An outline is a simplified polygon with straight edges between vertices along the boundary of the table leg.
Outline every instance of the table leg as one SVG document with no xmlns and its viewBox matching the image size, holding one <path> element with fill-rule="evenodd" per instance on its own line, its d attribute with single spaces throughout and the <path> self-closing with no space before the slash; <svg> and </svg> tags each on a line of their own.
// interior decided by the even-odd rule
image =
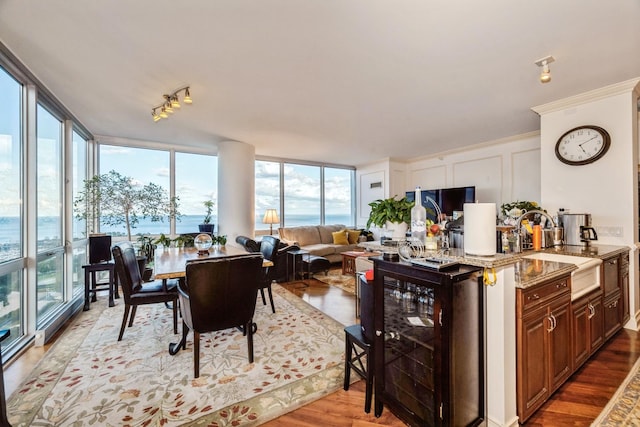
<svg viewBox="0 0 640 427">
<path fill-rule="evenodd" d="M 96 282 L 96 271 L 92 271 L 91 274 L 91 302 L 95 302 L 97 301 Z"/>
<path fill-rule="evenodd" d="M 176 343 L 170 343 L 169 346 L 169 353 L 170 355 L 174 355 L 178 353 L 179 352 L 181 348 L 186 350 L 186 345 L 187 337 L 189 330 L 189 329 L 183 320 L 182 329 L 182 336 L 180 342 Z"/>
</svg>

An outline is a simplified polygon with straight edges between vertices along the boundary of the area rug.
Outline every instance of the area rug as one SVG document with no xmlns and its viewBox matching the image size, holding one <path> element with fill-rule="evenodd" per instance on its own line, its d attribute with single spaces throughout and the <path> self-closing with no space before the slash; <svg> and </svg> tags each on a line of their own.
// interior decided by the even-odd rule
<svg viewBox="0 0 640 427">
<path fill-rule="evenodd" d="M 324 273 L 316 273 L 313 277 L 318 280 L 322 282 L 339 288 L 343 290 L 348 293 L 355 294 L 355 275 L 343 275 L 341 269 L 331 269 L 326 276 Z"/>
<path fill-rule="evenodd" d="M 189 334 L 187 349 L 171 357 L 168 352 L 169 343 L 180 337 L 173 334 L 171 311 L 161 304 L 139 306 L 134 325 L 126 329 L 122 342 L 117 340 L 124 305 L 120 300 L 115 308 L 105 308 L 104 298 L 79 315 L 8 401 L 9 420 L 13 426 L 186 426 L 195 425 L 218 426 L 258 425 L 330 393 L 341 387 L 343 382 L 344 326 L 320 312 L 278 285 L 273 285 L 276 315 L 258 299 L 255 320 L 259 328 L 254 337 L 254 363 L 248 364 L 246 338 L 237 329 L 201 335 L 200 378 L 193 378 L 193 334 Z"/>
<path fill-rule="evenodd" d="M 626 378 L 600 414 L 592 424 L 592 426 L 614 427 L 623 426 L 640 426 L 640 358 L 635 364 Z"/>
</svg>

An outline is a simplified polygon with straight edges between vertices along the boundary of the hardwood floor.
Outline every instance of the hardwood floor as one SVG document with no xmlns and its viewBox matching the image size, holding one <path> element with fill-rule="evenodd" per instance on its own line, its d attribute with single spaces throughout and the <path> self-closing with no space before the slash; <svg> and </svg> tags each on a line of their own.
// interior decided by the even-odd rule
<svg viewBox="0 0 640 427">
<path fill-rule="evenodd" d="M 613 338 L 557 391 L 552 397 L 525 425 L 529 427 L 546 426 L 589 426 L 608 402 L 624 379 L 640 355 L 640 333 L 624 329 Z M 352 385 L 348 391 L 340 390 L 330 395 L 269 422 L 263 425 L 270 427 L 285 427 L 316 426 L 363 427 L 380 425 L 393 426 L 405 426 L 386 408 L 380 418 L 364 413 L 364 381 L 358 381 Z M 355 315 L 355 303 L 353 295 L 314 279 L 304 281 L 280 284 L 307 302 L 345 325 L 357 323 Z M 5 389 L 8 396 L 15 391 L 33 367 L 46 353 L 51 345 L 50 343 L 42 347 L 32 347 L 5 368 Z"/>
</svg>

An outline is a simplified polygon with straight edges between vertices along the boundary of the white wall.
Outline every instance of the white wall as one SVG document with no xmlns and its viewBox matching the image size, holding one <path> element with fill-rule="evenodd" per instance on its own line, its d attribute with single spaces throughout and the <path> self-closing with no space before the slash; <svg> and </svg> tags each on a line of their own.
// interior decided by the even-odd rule
<svg viewBox="0 0 640 427">
<path fill-rule="evenodd" d="M 637 106 L 640 88 L 640 78 L 620 83 L 534 108 L 541 116 L 541 144 L 542 202 L 547 209 L 568 208 L 573 213 L 590 213 L 598 235 L 598 244 L 624 245 L 630 247 L 630 303 L 631 319 L 626 328 L 638 329 L 640 321 L 640 301 L 637 248 L 638 242 L 638 117 Z M 580 166 L 567 166 L 555 157 L 555 146 L 557 139 L 567 131 L 581 125 L 597 125 L 607 130 L 611 137 L 611 147 L 604 157 L 591 164 Z"/>
</svg>

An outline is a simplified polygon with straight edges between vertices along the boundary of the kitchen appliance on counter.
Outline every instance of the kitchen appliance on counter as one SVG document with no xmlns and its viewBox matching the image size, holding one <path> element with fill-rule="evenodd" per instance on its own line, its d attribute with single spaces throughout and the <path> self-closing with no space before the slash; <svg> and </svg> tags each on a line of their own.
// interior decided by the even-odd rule
<svg viewBox="0 0 640 427">
<path fill-rule="evenodd" d="M 596 230 L 592 227 L 591 218 L 591 214 L 581 213 L 583 214 L 576 214 L 564 213 L 562 216 L 562 224 L 564 231 L 564 245 L 589 247 L 592 241 L 598 240 Z"/>
</svg>

